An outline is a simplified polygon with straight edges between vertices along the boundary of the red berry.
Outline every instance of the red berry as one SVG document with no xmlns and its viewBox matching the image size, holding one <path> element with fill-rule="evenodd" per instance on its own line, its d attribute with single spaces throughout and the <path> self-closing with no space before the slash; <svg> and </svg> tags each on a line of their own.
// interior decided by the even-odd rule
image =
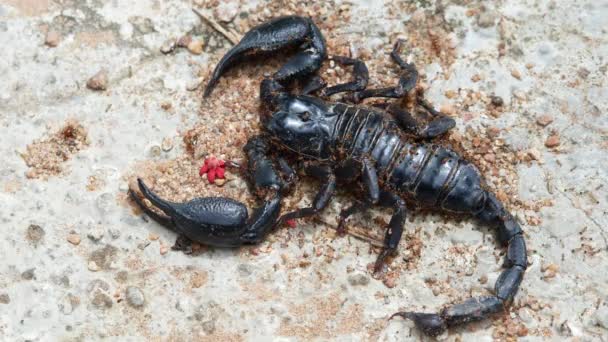
<svg viewBox="0 0 608 342">
<path fill-rule="evenodd" d="M 218 162 L 217 158 L 212 156 L 207 159 L 209 167 L 212 169 L 216 168 L 218 164 Z"/>
<path fill-rule="evenodd" d="M 223 167 L 219 167 L 215 169 L 217 178 L 222 179 L 226 178 L 225 177 L 225 169 Z"/>
<path fill-rule="evenodd" d="M 285 221 L 288 227 L 289 226 L 291 228 L 296 228 L 297 224 L 296 219 L 290 219 Z"/>
<path fill-rule="evenodd" d="M 199 174 L 202 178 L 203 174 L 204 174 L 208 172 L 208 167 L 206 164 L 202 166 L 199 171 Z"/>
<path fill-rule="evenodd" d="M 216 177 L 216 169 L 212 169 L 208 171 L 207 176 L 209 183 L 214 183 L 214 181 Z"/>
</svg>

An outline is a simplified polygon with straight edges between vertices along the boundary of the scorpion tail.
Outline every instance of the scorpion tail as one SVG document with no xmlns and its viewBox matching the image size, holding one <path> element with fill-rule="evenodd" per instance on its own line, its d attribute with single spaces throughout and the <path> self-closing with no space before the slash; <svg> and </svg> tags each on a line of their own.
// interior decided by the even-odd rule
<svg viewBox="0 0 608 342">
<path fill-rule="evenodd" d="M 173 216 L 175 212 L 175 208 L 174 208 L 176 204 L 162 199 L 148 188 L 140 177 L 137 180 L 139 189 L 146 199 L 147 199 L 156 207 L 160 209 L 169 216 Z"/>
<path fill-rule="evenodd" d="M 502 245 L 506 245 L 507 251 L 504 267 L 505 268 L 496 281 L 494 295 L 470 298 L 461 303 L 445 307 L 440 313 L 428 313 L 400 312 L 395 314 L 414 321 L 415 325 L 426 334 L 432 336 L 437 336 L 450 327 L 473 321 L 481 320 L 494 313 L 500 312 L 511 303 L 518 290 L 527 266 L 527 254 L 522 229 L 512 215 L 507 212 L 502 204 L 494 195 L 485 191 L 480 202 L 482 209 L 474 215 L 482 222 L 496 227 L 497 239 Z"/>
<path fill-rule="evenodd" d="M 309 73 L 311 68 L 316 71 L 320 66 L 320 62 L 326 57 L 325 42 L 319 30 L 309 18 L 294 16 L 284 16 L 252 28 L 244 36 L 241 41 L 225 54 L 216 67 L 204 93 L 204 97 L 208 97 L 220 78 L 228 69 L 237 64 L 246 57 L 279 50 L 289 47 L 301 46 L 302 50 L 308 49 L 312 51 L 302 51 L 286 64 L 284 68 L 276 74 L 280 77 L 286 78 L 301 74 Z"/>
</svg>

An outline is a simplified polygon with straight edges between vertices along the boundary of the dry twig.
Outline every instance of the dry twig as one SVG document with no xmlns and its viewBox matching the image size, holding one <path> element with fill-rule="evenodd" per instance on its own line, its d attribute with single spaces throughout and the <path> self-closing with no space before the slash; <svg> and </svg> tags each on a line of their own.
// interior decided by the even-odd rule
<svg viewBox="0 0 608 342">
<path fill-rule="evenodd" d="M 193 12 L 196 14 L 207 23 L 214 29 L 221 34 L 227 39 L 235 46 L 240 40 L 237 34 L 226 29 L 220 24 L 212 18 L 209 17 L 201 12 L 197 8 L 192 8 Z"/>
<path fill-rule="evenodd" d="M 358 239 L 365 241 L 369 243 L 375 247 L 383 247 L 384 245 L 381 239 L 375 236 L 370 235 L 367 230 L 356 226 L 347 226 L 345 230 L 347 234 L 352 236 Z M 335 230 L 337 229 L 337 226 L 331 224 L 320 218 L 316 218 L 315 220 Z"/>
</svg>

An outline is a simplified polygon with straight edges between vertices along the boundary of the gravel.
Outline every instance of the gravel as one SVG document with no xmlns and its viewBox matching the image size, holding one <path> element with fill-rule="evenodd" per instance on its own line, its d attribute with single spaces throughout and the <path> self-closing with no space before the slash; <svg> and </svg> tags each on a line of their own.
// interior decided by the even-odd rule
<svg viewBox="0 0 608 342">
<path fill-rule="evenodd" d="M 132 286 L 128 286 L 125 292 L 126 299 L 129 305 L 135 308 L 140 308 L 144 306 L 145 302 L 145 298 L 143 292 L 138 287 Z"/>
</svg>

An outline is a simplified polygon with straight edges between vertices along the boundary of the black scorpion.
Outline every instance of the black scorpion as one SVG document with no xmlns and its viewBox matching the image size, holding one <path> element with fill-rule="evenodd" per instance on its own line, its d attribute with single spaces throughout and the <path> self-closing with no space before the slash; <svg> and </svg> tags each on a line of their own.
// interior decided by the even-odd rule
<svg viewBox="0 0 608 342">
<path fill-rule="evenodd" d="M 176 229 L 191 239 L 212 246 L 228 247 L 260 242 L 270 230 L 286 220 L 316 215 L 326 206 L 336 191 L 337 184 L 348 183 L 359 184 L 366 198 L 341 211 L 339 228 L 343 229 L 345 220 L 352 214 L 373 205 L 392 207 L 393 213 L 388 225 L 383 248 L 376 262 L 376 271 L 381 271 L 385 258 L 396 250 L 402 234 L 408 205 L 471 216 L 495 229 L 499 243 L 506 246 L 505 269 L 498 278 L 493 295 L 470 298 L 461 303 L 448 306 L 438 313 L 401 312 L 395 314 L 412 320 L 425 334 L 436 336 L 450 327 L 481 319 L 505 309 L 517 292 L 527 266 L 526 246 L 520 225 L 497 198 L 482 186 L 479 172 L 473 165 L 448 148 L 427 141 L 445 133 L 454 126 L 454 121 L 437 111 L 420 96 L 416 97 L 416 104 L 434 118 L 423 126 L 406 110 L 394 104 L 375 108 L 326 101 L 310 95 L 315 92 L 327 96 L 341 92 L 353 92 L 350 98 L 354 103 L 370 97 L 401 98 L 408 95 L 416 85 L 418 74 L 414 66 L 402 60 L 399 54 L 401 41 L 397 42 L 391 56 L 403 71 L 397 86 L 379 89 L 366 89 L 369 71 L 362 60 L 339 56 L 331 57 L 337 63 L 353 66 L 354 81 L 327 88 L 317 73 L 327 56 L 324 38 L 311 19 L 294 16 L 277 18 L 254 28 L 218 62 L 203 96 L 209 96 L 221 76 L 230 68 L 248 57 L 276 51 L 292 46 L 300 51 L 273 75 L 263 80 L 260 90 L 260 97 L 268 112 L 261 116 L 264 133 L 251 139 L 245 148 L 248 159 L 248 171 L 255 191 L 264 202 L 249 219 L 244 205 L 228 198 L 199 198 L 187 203 L 170 203 L 159 198 L 139 180 L 140 191 L 152 204 L 165 213 L 167 217 L 159 215 L 145 206 L 133 192 L 133 197 L 147 213 L 157 220 Z M 279 216 L 282 196 L 288 188 L 294 172 L 283 159 L 273 157 L 270 146 L 298 159 L 297 168 L 323 182 L 311 206 Z M 301 82 L 301 95 L 290 94 L 288 88 L 293 81 Z"/>
</svg>

